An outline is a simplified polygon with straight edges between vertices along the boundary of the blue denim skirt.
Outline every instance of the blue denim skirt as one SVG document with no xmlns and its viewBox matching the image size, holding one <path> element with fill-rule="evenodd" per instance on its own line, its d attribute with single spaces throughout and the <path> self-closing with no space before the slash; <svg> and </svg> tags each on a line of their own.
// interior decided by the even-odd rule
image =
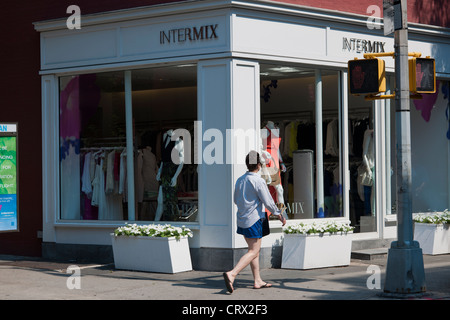
<svg viewBox="0 0 450 320">
<path fill-rule="evenodd" d="M 238 227 L 237 229 L 237 233 L 242 235 L 247 238 L 262 238 L 263 229 L 262 224 L 262 219 L 258 219 L 251 227 L 247 228 L 242 228 Z"/>
</svg>

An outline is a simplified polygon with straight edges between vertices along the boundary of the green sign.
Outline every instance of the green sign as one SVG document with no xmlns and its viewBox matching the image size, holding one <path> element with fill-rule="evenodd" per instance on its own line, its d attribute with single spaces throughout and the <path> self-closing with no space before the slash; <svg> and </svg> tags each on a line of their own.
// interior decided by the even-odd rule
<svg viewBox="0 0 450 320">
<path fill-rule="evenodd" d="M 17 163 L 17 124 L 0 124 L 0 232 L 5 231 L 18 231 L 18 205 L 17 198 L 18 194 Z"/>
</svg>

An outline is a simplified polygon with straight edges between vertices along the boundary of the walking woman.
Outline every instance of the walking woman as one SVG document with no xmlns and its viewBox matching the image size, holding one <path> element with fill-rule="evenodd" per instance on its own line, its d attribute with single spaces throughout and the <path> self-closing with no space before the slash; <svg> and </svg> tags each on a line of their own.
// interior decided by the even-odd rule
<svg viewBox="0 0 450 320">
<path fill-rule="evenodd" d="M 223 275 L 228 292 L 232 293 L 234 290 L 233 284 L 236 277 L 246 266 L 250 265 L 254 279 L 254 289 L 271 288 L 271 284 L 264 282 L 261 278 L 259 268 L 259 255 L 261 247 L 263 225 L 263 221 L 266 217 L 264 206 L 273 214 L 277 216 L 284 226 L 286 221 L 281 212 L 277 207 L 270 194 L 266 183 L 258 173 L 261 168 L 261 162 L 260 155 L 255 151 L 251 151 L 246 157 L 246 164 L 248 171 L 236 181 L 234 197 L 234 201 L 238 208 L 237 215 L 237 233 L 243 235 L 248 245 L 248 252 L 243 256 L 232 270 L 223 273 Z"/>
</svg>

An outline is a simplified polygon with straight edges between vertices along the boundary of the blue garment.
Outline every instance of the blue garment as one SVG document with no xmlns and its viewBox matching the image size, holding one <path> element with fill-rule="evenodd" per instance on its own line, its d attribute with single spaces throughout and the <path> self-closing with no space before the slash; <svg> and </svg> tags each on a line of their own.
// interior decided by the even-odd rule
<svg viewBox="0 0 450 320">
<path fill-rule="evenodd" d="M 238 208 L 237 215 L 237 226 L 241 228 L 249 228 L 259 220 L 265 217 L 264 205 L 272 214 L 277 215 L 281 214 L 281 212 L 277 207 L 270 193 L 266 183 L 259 174 L 251 172 L 247 172 L 239 178 L 236 182 L 234 196 L 234 201 Z"/>
<path fill-rule="evenodd" d="M 247 238 L 262 238 L 263 228 L 262 223 L 263 219 L 258 219 L 251 227 L 247 228 L 242 228 L 238 227 L 237 229 L 237 233 L 242 235 L 246 237 Z"/>
</svg>

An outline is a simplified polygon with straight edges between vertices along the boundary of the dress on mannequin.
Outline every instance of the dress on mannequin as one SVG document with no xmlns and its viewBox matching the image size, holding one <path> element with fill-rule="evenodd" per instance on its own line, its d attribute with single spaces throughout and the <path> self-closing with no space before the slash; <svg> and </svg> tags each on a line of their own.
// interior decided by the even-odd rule
<svg viewBox="0 0 450 320">
<path fill-rule="evenodd" d="M 375 179 L 374 171 L 375 163 L 374 146 L 373 129 L 367 129 L 364 134 L 363 151 L 363 164 L 367 174 L 371 177 L 372 181 L 371 185 L 364 185 L 364 196 L 363 200 L 365 205 L 365 215 L 375 215 L 375 210 L 374 193 L 373 182 Z"/>
<path fill-rule="evenodd" d="M 286 168 L 283 162 L 280 151 L 280 142 L 281 144 L 280 130 L 276 127 L 272 121 L 268 121 L 264 129 L 263 127 L 262 136 L 263 148 L 265 151 L 261 152 L 266 159 L 266 166 L 271 174 L 278 170 L 277 176 L 269 185 L 271 193 L 274 200 L 279 206 L 284 207 L 284 198 L 283 193 L 284 191 L 281 182 L 281 177 L 280 168 L 281 166 L 281 171 L 285 172 Z"/>
<path fill-rule="evenodd" d="M 155 217 L 155 221 L 175 221 L 179 215 L 178 205 L 177 190 L 176 184 L 178 176 L 182 169 L 184 161 L 184 148 L 183 141 L 178 138 L 174 141 L 172 140 L 173 130 L 168 130 L 163 136 L 161 158 L 162 161 L 156 178 L 161 184 L 159 188 L 158 199 L 158 206 Z M 178 159 L 172 159 L 172 153 L 178 156 Z M 179 162 L 174 164 L 173 160 Z M 173 152 L 174 148 L 178 152 Z"/>
</svg>

